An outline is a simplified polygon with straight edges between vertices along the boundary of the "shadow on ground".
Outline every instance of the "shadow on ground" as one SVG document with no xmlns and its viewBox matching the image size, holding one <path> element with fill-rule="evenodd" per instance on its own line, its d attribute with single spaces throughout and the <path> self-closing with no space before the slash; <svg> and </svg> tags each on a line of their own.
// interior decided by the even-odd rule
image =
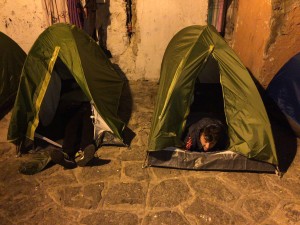
<svg viewBox="0 0 300 225">
<path fill-rule="evenodd" d="M 125 74 L 117 64 L 113 64 L 114 67 L 124 81 L 125 81 L 124 84 L 121 97 L 120 97 L 118 114 L 120 118 L 126 125 L 123 132 L 124 143 L 129 146 L 130 146 L 131 142 L 136 135 L 127 125 L 132 115 L 133 109 L 133 99 L 131 90 L 128 79 L 127 78 Z"/>
<path fill-rule="evenodd" d="M 86 166 L 91 167 L 100 166 L 105 165 L 111 162 L 111 160 L 96 158 L 96 157 L 92 159 Z"/>
</svg>

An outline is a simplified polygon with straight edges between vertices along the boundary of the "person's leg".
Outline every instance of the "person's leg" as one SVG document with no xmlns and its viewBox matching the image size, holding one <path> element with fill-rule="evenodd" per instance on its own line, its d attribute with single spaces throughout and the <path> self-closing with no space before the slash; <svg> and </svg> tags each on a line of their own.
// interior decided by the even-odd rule
<svg viewBox="0 0 300 225">
<path fill-rule="evenodd" d="M 88 9 L 88 15 L 85 21 L 84 28 L 84 29 L 88 34 L 90 36 L 95 40 L 97 39 L 96 34 L 96 29 L 95 25 L 96 19 L 96 11 L 93 9 Z"/>
<path fill-rule="evenodd" d="M 91 107 L 90 103 L 85 103 L 87 104 L 84 104 L 81 110 L 83 111 L 82 114 L 82 123 L 81 138 L 80 147 L 83 151 L 83 156 L 77 161 L 77 165 L 80 166 L 85 166 L 90 160 L 94 158 L 94 156 L 96 149 L 94 138 L 94 126 L 92 122 L 91 115 Z"/>
<path fill-rule="evenodd" d="M 81 126 L 82 126 L 80 118 L 81 118 L 81 113 L 79 109 L 80 108 L 75 108 L 71 110 L 67 110 L 65 114 L 64 115 L 65 120 L 68 120 L 65 127 L 63 144 L 62 148 L 64 149 L 62 151 L 57 149 L 51 151 L 50 156 L 53 162 L 57 164 L 61 165 L 65 168 L 71 169 L 76 167 L 77 166 L 75 160 L 74 162 L 75 155 L 78 150 L 79 146 L 79 140 L 81 133 Z"/>
<path fill-rule="evenodd" d="M 81 133 L 82 126 L 83 126 L 81 118 L 82 118 L 83 114 L 81 110 L 81 108 L 77 109 L 74 110 L 76 110 L 71 117 L 68 122 L 65 129 L 65 133 L 64 137 L 63 146 L 62 145 L 63 150 L 70 158 L 74 158 L 76 153 L 78 152 L 79 148 Z"/>
<path fill-rule="evenodd" d="M 109 10 L 109 5 L 106 3 L 97 3 L 96 20 L 96 29 L 98 37 L 99 43 L 99 44 L 102 48 L 106 50 L 107 48 L 107 28 L 109 24 L 109 19 L 110 15 Z"/>
<path fill-rule="evenodd" d="M 80 149 L 84 149 L 87 145 L 95 143 L 94 142 L 94 126 L 92 122 L 91 116 L 92 114 L 91 107 L 90 103 L 83 103 L 83 104 L 80 110 L 81 112 L 81 119 L 80 117 L 81 122 L 80 145 Z"/>
</svg>

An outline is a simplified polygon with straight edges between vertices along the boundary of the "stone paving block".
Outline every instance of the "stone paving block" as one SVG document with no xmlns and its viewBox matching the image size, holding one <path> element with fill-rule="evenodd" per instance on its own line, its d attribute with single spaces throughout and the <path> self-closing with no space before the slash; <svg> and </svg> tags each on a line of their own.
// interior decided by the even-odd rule
<svg viewBox="0 0 300 225">
<path fill-rule="evenodd" d="M 143 164 L 142 162 L 138 162 L 126 163 L 126 162 L 122 164 L 124 165 L 123 167 L 125 178 L 132 180 L 140 181 L 147 180 L 149 179 L 148 170 L 143 168 L 142 169 Z"/>
<path fill-rule="evenodd" d="M 286 204 L 282 207 L 283 211 L 282 211 L 284 214 L 288 224 L 293 223 L 297 224 L 299 223 L 300 225 L 300 202 L 296 203 L 290 203 Z"/>
<path fill-rule="evenodd" d="M 88 215 L 81 219 L 81 224 L 92 225 L 135 225 L 139 224 L 138 216 L 132 213 L 126 212 L 112 211 L 108 211 L 104 210 L 99 212 Z"/>
<path fill-rule="evenodd" d="M 14 145 L 10 143 L 6 142 L 0 142 L 0 161 L 1 161 L 7 158 L 14 157 L 16 154 L 16 150 Z"/>
<path fill-rule="evenodd" d="M 17 196 L 19 197 L 26 198 L 29 196 L 38 196 L 42 194 L 45 194 L 46 189 L 41 189 L 40 185 L 37 181 L 33 180 L 27 180 L 24 176 L 24 178 L 17 179 L 10 182 L 3 183 L 1 184 L 3 191 L 0 195 L 1 199 L 5 199 L 9 198 L 14 199 L 16 195 Z"/>
<path fill-rule="evenodd" d="M 231 203 L 238 199 L 240 197 L 240 193 L 233 189 L 228 187 L 228 184 L 227 184 L 222 181 L 221 181 L 214 177 L 198 178 L 194 178 L 192 177 L 188 179 L 189 184 L 201 199 L 209 199 L 223 203 Z"/>
<path fill-rule="evenodd" d="M 68 185 L 77 184 L 78 182 L 75 176 L 71 170 L 63 170 L 61 166 L 57 165 L 55 165 L 53 169 L 55 169 L 56 168 L 55 172 L 50 174 L 46 174 L 51 170 L 46 169 L 45 172 L 46 173 L 42 172 L 34 175 L 38 181 L 42 186 L 49 187 L 54 187 Z M 60 169 L 57 170 L 57 167 L 58 168 Z"/>
<path fill-rule="evenodd" d="M 161 182 L 155 186 L 154 186 L 150 192 L 149 201 L 149 206 L 153 208 L 156 207 L 175 207 L 180 204 L 184 202 L 191 197 L 190 192 L 190 191 L 187 185 L 180 180 L 178 179 L 172 179 L 170 180 L 166 180 Z"/>
<path fill-rule="evenodd" d="M 239 173 L 232 172 L 228 173 L 222 173 L 218 175 L 218 178 L 222 179 L 226 185 L 229 184 L 233 186 L 237 189 L 243 188 L 242 191 L 243 193 L 247 192 L 248 193 L 259 192 L 266 189 L 266 184 L 263 178 L 261 178 L 260 174 L 254 173 Z"/>
<path fill-rule="evenodd" d="M 204 171 L 187 170 L 181 170 L 183 175 L 186 177 L 195 177 L 199 178 L 212 177 L 218 177 L 225 172 L 215 171 L 208 171 L 202 170 Z"/>
<path fill-rule="evenodd" d="M 150 130 L 146 128 L 142 129 L 140 129 L 137 133 L 135 138 L 134 139 L 132 143 L 133 145 L 144 146 L 146 151 L 148 144 L 148 138 Z"/>
<path fill-rule="evenodd" d="M 134 97 L 133 102 L 133 104 L 132 109 L 136 111 L 141 112 L 148 113 L 153 111 L 152 106 L 142 105 L 135 102 L 139 101 L 146 100 L 141 97 Z M 148 101 L 149 101 L 149 97 L 145 97 Z"/>
<path fill-rule="evenodd" d="M 283 176 L 281 179 L 285 180 L 285 179 L 289 180 L 290 179 L 297 179 L 295 180 L 300 181 L 300 169 L 299 164 L 300 166 L 300 161 L 296 162 L 294 160 L 293 164 Z M 300 158 L 300 157 L 296 157 L 296 158 Z"/>
<path fill-rule="evenodd" d="M 281 184 L 281 186 L 285 187 L 287 189 L 292 193 L 293 197 L 293 198 L 300 199 L 300 180 L 296 178 L 290 178 L 288 179 L 284 179 L 284 184 Z"/>
<path fill-rule="evenodd" d="M 243 201 L 241 208 L 246 214 L 250 215 L 251 218 L 257 223 L 259 223 L 267 219 L 273 212 L 275 208 L 275 204 L 271 203 L 275 201 L 279 202 L 279 200 L 273 197 L 272 199 L 261 195 L 262 194 L 257 194 L 255 195 L 248 195 Z"/>
<path fill-rule="evenodd" d="M 266 183 L 266 187 L 270 193 L 271 192 L 274 196 L 275 195 L 279 197 L 285 196 L 285 198 L 289 198 L 288 199 L 296 197 L 298 200 L 300 197 L 300 188 L 298 188 L 299 184 L 299 181 L 292 180 L 288 179 L 284 179 L 274 176 L 268 175 L 270 176 L 264 176 L 264 179 Z M 296 186 L 294 182 L 298 183 Z M 296 196 L 293 195 L 296 194 Z"/>
<path fill-rule="evenodd" d="M 177 178 L 182 176 L 182 173 L 185 171 L 174 169 L 170 169 L 155 167 L 148 167 L 147 170 L 151 171 L 154 175 L 154 178 L 153 176 L 150 178 L 155 179 L 162 179 Z"/>
<path fill-rule="evenodd" d="M 144 161 L 144 160 L 146 156 L 146 146 L 143 146 L 134 145 L 130 146 L 130 149 L 124 150 L 122 153 L 121 157 L 121 161 Z"/>
<path fill-rule="evenodd" d="M 295 199 L 297 202 L 292 201 L 287 201 L 280 205 L 280 206 L 271 216 L 273 220 L 274 220 L 279 224 L 287 224 L 285 225 L 294 224 L 300 224 L 300 201 Z"/>
<path fill-rule="evenodd" d="M 91 182 L 100 181 L 119 180 L 121 176 L 121 162 L 116 160 L 108 160 L 106 164 L 99 166 L 89 166 L 81 168 L 76 168 L 75 172 L 74 172 L 79 182 Z"/>
<path fill-rule="evenodd" d="M 104 204 L 105 206 L 116 205 L 129 205 L 137 207 L 139 204 L 142 208 L 145 204 L 146 198 L 146 190 L 145 184 L 139 183 L 119 183 L 115 184 L 112 184 L 109 188 L 104 199 Z"/>
<path fill-rule="evenodd" d="M 237 224 L 242 225 L 251 224 L 242 216 L 234 212 L 227 212 L 222 206 L 217 203 L 213 203 L 206 201 L 199 199 L 201 198 L 196 198 L 194 202 L 185 209 L 185 214 L 189 215 L 190 220 L 194 220 L 197 221 L 197 224 L 227 225 L 232 224 L 232 225 Z"/>
<path fill-rule="evenodd" d="M 147 128 L 150 129 L 151 125 L 151 120 L 153 116 L 153 113 L 151 112 L 143 112 L 137 111 L 133 113 L 134 118 L 130 121 L 128 125 L 130 128 L 143 129 Z"/>
<path fill-rule="evenodd" d="M 44 206 L 53 202 L 49 196 L 44 192 L 39 192 L 38 194 L 34 195 L 18 196 L 18 195 L 5 200 L 0 202 L 0 207 L 2 210 L 4 216 L 8 218 L 12 221 L 16 221 L 28 216 L 30 214 L 32 214 L 36 212 L 40 209 L 44 207 Z"/>
<path fill-rule="evenodd" d="M 0 163 L 0 183 L 10 183 L 17 179 L 21 179 L 23 175 L 18 172 L 18 167 L 19 169 L 20 162 L 16 160 L 13 159 L 15 158 L 12 158 L 5 160 L 5 163 Z"/>
<path fill-rule="evenodd" d="M 78 225 L 80 224 L 76 222 L 79 216 L 79 213 L 75 211 L 63 209 L 54 204 L 52 204 L 48 206 L 43 208 L 40 208 L 36 213 L 32 214 L 27 218 L 23 220 L 17 224 L 15 223 L 17 225 L 42 225 L 40 224 L 47 225 L 61 225 L 59 224 L 68 225 Z"/>
<path fill-rule="evenodd" d="M 100 159 L 104 160 L 108 160 L 119 159 L 120 157 L 121 152 L 127 149 L 126 147 L 108 146 L 102 146 L 97 150 L 96 154 Z"/>
<path fill-rule="evenodd" d="M 102 183 L 95 183 L 93 184 L 86 185 L 80 186 L 67 186 L 55 189 L 53 194 L 54 198 L 57 202 L 60 202 L 62 206 L 64 206 L 76 209 L 76 208 L 91 209 L 96 209 L 98 206 L 102 198 L 102 192 L 104 188 L 104 184 Z"/>
<path fill-rule="evenodd" d="M 158 212 L 153 212 L 148 214 L 143 220 L 142 225 L 183 225 L 187 225 L 191 224 L 184 218 L 184 216 L 179 213 L 172 211 L 162 211 Z"/>
</svg>

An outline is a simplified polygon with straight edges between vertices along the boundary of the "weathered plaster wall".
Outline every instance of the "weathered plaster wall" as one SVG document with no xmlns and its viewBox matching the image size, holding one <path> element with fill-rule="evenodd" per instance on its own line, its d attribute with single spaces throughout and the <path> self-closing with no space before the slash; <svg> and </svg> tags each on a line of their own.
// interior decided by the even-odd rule
<svg viewBox="0 0 300 225">
<path fill-rule="evenodd" d="M 126 26 L 126 2 L 123 0 L 110 0 L 109 2 L 111 15 L 108 30 L 107 46 L 113 55 L 112 62 L 119 66 L 129 80 L 135 80 L 141 79 L 152 80 L 159 80 L 161 62 L 165 50 L 171 38 L 181 29 L 187 26 L 197 24 L 206 24 L 208 0 L 201 0 L 197 1 L 191 0 L 162 0 L 143 1 L 132 0 L 133 28 L 133 36 L 129 39 Z M 13 39 L 28 53 L 32 45 L 40 33 L 49 26 L 49 19 L 45 9 L 44 2 L 50 0 L 33 0 L 29 1 L 21 0 L 2 0 L 0 3 L 1 16 L 0 14 L 0 30 L 5 33 Z"/>
<path fill-rule="evenodd" d="M 206 24 L 208 1 L 206 0 L 200 0 L 196 1 L 192 0 L 163 0 L 165 1 L 157 0 L 153 0 L 151 1 L 137 1 L 137 22 L 140 30 L 138 44 L 138 57 L 136 63 L 136 69 L 137 77 L 153 80 L 157 80 L 159 77 L 161 62 L 164 52 L 170 40 L 178 31 L 187 26 L 197 24 Z"/>
<path fill-rule="evenodd" d="M 271 20 L 272 22 L 271 31 L 271 35 L 268 43 L 265 50 L 265 55 L 264 64 L 261 70 L 260 77 L 261 75 L 261 82 L 264 87 L 268 85 L 274 76 L 285 63 L 292 57 L 300 51 L 300 1 L 296 1 L 286 0 L 282 1 L 278 0 L 273 0 L 273 12 Z"/>
<path fill-rule="evenodd" d="M 300 51 L 300 2 L 291 0 L 257 0 L 247 1 L 239 0 L 237 18 L 232 37 L 232 46 L 245 65 L 252 73 L 264 88 L 266 88 L 274 76 L 283 65 L 294 55 Z"/>
<path fill-rule="evenodd" d="M 271 0 L 253 0 L 249 1 L 239 0 L 238 9 L 237 22 L 236 20 L 235 28 L 232 39 L 232 46 L 235 51 L 238 55 L 244 64 L 253 74 L 256 78 L 260 74 L 264 59 L 264 49 L 270 35 L 270 31 L 271 5 Z"/>
<path fill-rule="evenodd" d="M 139 80 L 137 79 L 155 80 L 159 80 L 161 62 L 165 50 L 170 40 L 178 31 L 187 26 L 197 24 L 206 24 L 208 1 L 204 0 L 197 1 L 191 0 L 182 1 L 180 0 L 163 0 L 141 1 L 133 0 L 132 8 L 133 10 L 133 29 L 134 33 L 129 42 L 125 26 L 126 18 L 123 13 L 125 9 L 125 5 L 123 0 L 110 1 L 111 23 L 108 32 L 108 48 L 113 54 L 113 60 L 122 70 L 126 75 L 128 79 Z"/>
<path fill-rule="evenodd" d="M 28 1 L 22 0 L 0 0 L 0 12 L 1 10 L 0 19 L 0 31 L 6 34 L 19 44 L 24 51 L 28 52 L 32 45 L 35 40 L 42 31 L 48 26 L 43 9 L 41 0 L 32 0 Z"/>
<path fill-rule="evenodd" d="M 110 8 L 109 8 L 111 16 L 110 17 L 110 24 L 108 28 L 107 41 L 107 47 L 111 52 L 114 57 L 110 60 L 114 63 L 121 69 L 128 79 L 137 79 L 135 71 L 135 64 L 137 53 L 133 51 L 134 46 L 136 46 L 135 39 L 134 35 L 130 40 L 127 33 L 126 20 L 127 19 L 126 12 L 126 4 L 124 0 L 113 0 L 115 1 L 110 0 Z M 134 14 L 133 6 L 132 11 Z"/>
</svg>

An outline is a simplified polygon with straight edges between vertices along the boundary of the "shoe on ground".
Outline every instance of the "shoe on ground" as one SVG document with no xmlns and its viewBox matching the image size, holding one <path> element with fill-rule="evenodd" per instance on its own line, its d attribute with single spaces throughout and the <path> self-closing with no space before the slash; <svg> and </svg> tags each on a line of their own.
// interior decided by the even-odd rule
<svg viewBox="0 0 300 225">
<path fill-rule="evenodd" d="M 86 166 L 94 157 L 95 151 L 96 153 L 96 149 L 95 145 L 91 144 L 89 145 L 84 149 L 82 157 L 77 161 L 77 165 L 81 167 Z"/>
<path fill-rule="evenodd" d="M 60 165 L 67 169 L 72 169 L 76 167 L 77 167 L 77 165 L 75 161 L 70 159 L 67 155 L 62 152 L 61 150 L 55 149 L 56 150 L 52 150 L 50 153 L 51 160 L 55 163 Z"/>
</svg>

